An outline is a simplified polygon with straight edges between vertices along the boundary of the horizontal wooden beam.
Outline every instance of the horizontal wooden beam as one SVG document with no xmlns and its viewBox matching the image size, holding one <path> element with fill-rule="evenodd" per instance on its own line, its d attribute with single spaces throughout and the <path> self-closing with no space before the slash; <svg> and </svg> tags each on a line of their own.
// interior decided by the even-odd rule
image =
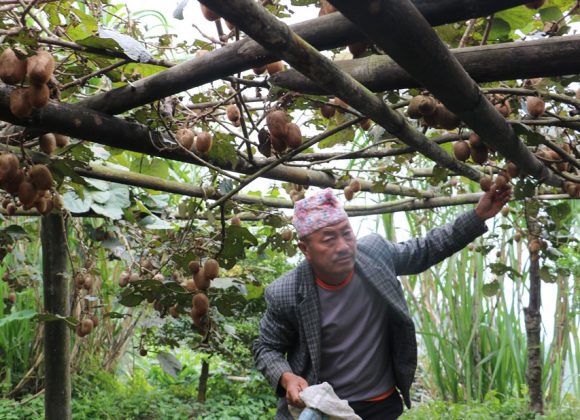
<svg viewBox="0 0 580 420">
<path fill-rule="evenodd" d="M 105 93 L 94 95 L 79 102 L 80 106 L 91 108 L 115 115 L 160 99 L 234 74 L 255 67 L 259 67 L 280 58 L 277 53 L 269 52 L 253 40 L 247 38 L 230 44 L 151 76 Z M 526 0 L 439 0 L 435 3 L 431 0 L 414 0 L 414 3 L 432 25 L 442 25 L 481 16 L 487 16 L 496 12 L 526 3 Z M 292 30 L 319 50 L 331 49 L 364 40 L 364 35 L 347 19 L 339 13 L 331 14 L 292 25 Z"/>
<path fill-rule="evenodd" d="M 567 36 L 520 42 L 515 42 L 473 47 L 459 48 L 450 50 L 472 79 L 478 83 L 529 78 L 571 75 L 580 73 L 580 36 Z M 340 68 L 373 92 L 418 87 L 422 85 L 399 65 L 386 55 L 374 55 L 352 60 L 334 61 Z M 268 80 L 270 84 L 301 93 L 312 94 L 321 94 L 326 93 L 317 84 L 294 69 L 273 74 Z"/>
</svg>

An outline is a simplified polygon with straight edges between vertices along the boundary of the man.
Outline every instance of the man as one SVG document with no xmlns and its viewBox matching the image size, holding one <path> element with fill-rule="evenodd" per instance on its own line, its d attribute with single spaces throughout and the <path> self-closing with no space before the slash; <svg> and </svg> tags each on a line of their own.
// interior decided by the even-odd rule
<svg viewBox="0 0 580 420">
<path fill-rule="evenodd" d="M 254 355 L 257 368 L 264 374 L 279 396 L 277 419 L 292 419 L 287 406 L 305 407 L 298 394 L 309 385 L 328 382 L 340 398 L 348 400 L 350 405 L 362 419 L 396 419 L 403 411 L 400 393 L 406 405 L 410 407 L 409 391 L 414 377 L 417 361 L 415 329 L 397 276 L 420 273 L 461 249 L 487 230 L 484 222 L 497 214 L 509 199 L 510 189 L 498 190 L 494 187 L 482 196 L 475 209 L 460 216 L 453 222 L 432 230 L 423 238 L 417 238 L 401 243 L 392 243 L 375 234 L 356 240 L 346 213 L 329 188 L 295 203 L 293 223 L 299 238 L 299 247 L 306 258 L 298 267 L 279 278 L 268 287 L 265 294 L 268 306 L 260 325 L 260 335 L 254 344 Z"/>
</svg>

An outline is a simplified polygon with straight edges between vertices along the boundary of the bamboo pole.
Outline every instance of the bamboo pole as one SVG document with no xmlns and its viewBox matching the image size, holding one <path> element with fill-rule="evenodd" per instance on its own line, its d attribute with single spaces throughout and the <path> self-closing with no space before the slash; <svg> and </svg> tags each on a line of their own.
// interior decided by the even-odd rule
<svg viewBox="0 0 580 420">
<path fill-rule="evenodd" d="M 70 338 L 69 329 L 63 320 L 45 321 L 44 338 L 45 368 L 45 420 L 71 420 L 71 409 L 70 346 Z M 43 279 L 44 309 L 47 314 L 65 317 L 69 316 L 68 297 L 68 283 L 66 255 L 66 227 L 62 214 L 51 214 L 41 218 L 41 237 L 43 257 Z"/>
</svg>

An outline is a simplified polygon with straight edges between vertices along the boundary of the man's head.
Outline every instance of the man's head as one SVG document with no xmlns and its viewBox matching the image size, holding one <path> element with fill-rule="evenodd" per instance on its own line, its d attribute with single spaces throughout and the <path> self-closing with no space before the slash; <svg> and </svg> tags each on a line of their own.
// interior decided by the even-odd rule
<svg viewBox="0 0 580 420">
<path fill-rule="evenodd" d="M 346 213 L 341 204 L 329 188 L 319 192 L 308 198 L 298 201 L 295 205 L 293 222 L 300 240 L 298 246 L 312 266 L 316 274 L 327 282 L 341 281 L 353 270 L 356 252 L 356 239 Z"/>
</svg>

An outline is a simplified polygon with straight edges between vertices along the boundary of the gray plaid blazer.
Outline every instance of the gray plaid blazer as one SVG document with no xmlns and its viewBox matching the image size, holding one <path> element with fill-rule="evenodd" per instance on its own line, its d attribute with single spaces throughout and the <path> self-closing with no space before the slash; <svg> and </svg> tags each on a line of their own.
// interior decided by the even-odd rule
<svg viewBox="0 0 580 420">
<path fill-rule="evenodd" d="M 370 282 L 389 309 L 388 316 L 389 352 L 392 362 L 396 385 L 402 395 L 406 405 L 410 408 L 410 388 L 413 381 L 417 364 L 417 349 L 414 324 L 409 314 L 403 291 L 397 276 L 420 273 L 458 251 L 487 230 L 485 223 L 472 210 L 460 216 L 456 220 L 441 227 L 432 229 L 425 237 L 412 239 L 402 243 L 392 243 L 375 234 L 358 239 L 355 268 L 365 281 Z M 263 373 L 280 398 L 276 419 L 292 419 L 287 407 L 284 390 L 278 383 L 283 372 L 289 371 L 304 378 L 311 385 L 319 383 L 321 349 L 320 308 L 312 271 L 308 262 L 303 260 L 299 265 L 276 280 L 266 289 L 265 296 L 268 306 L 260 324 L 260 334 L 253 347 L 256 368 Z"/>
</svg>

